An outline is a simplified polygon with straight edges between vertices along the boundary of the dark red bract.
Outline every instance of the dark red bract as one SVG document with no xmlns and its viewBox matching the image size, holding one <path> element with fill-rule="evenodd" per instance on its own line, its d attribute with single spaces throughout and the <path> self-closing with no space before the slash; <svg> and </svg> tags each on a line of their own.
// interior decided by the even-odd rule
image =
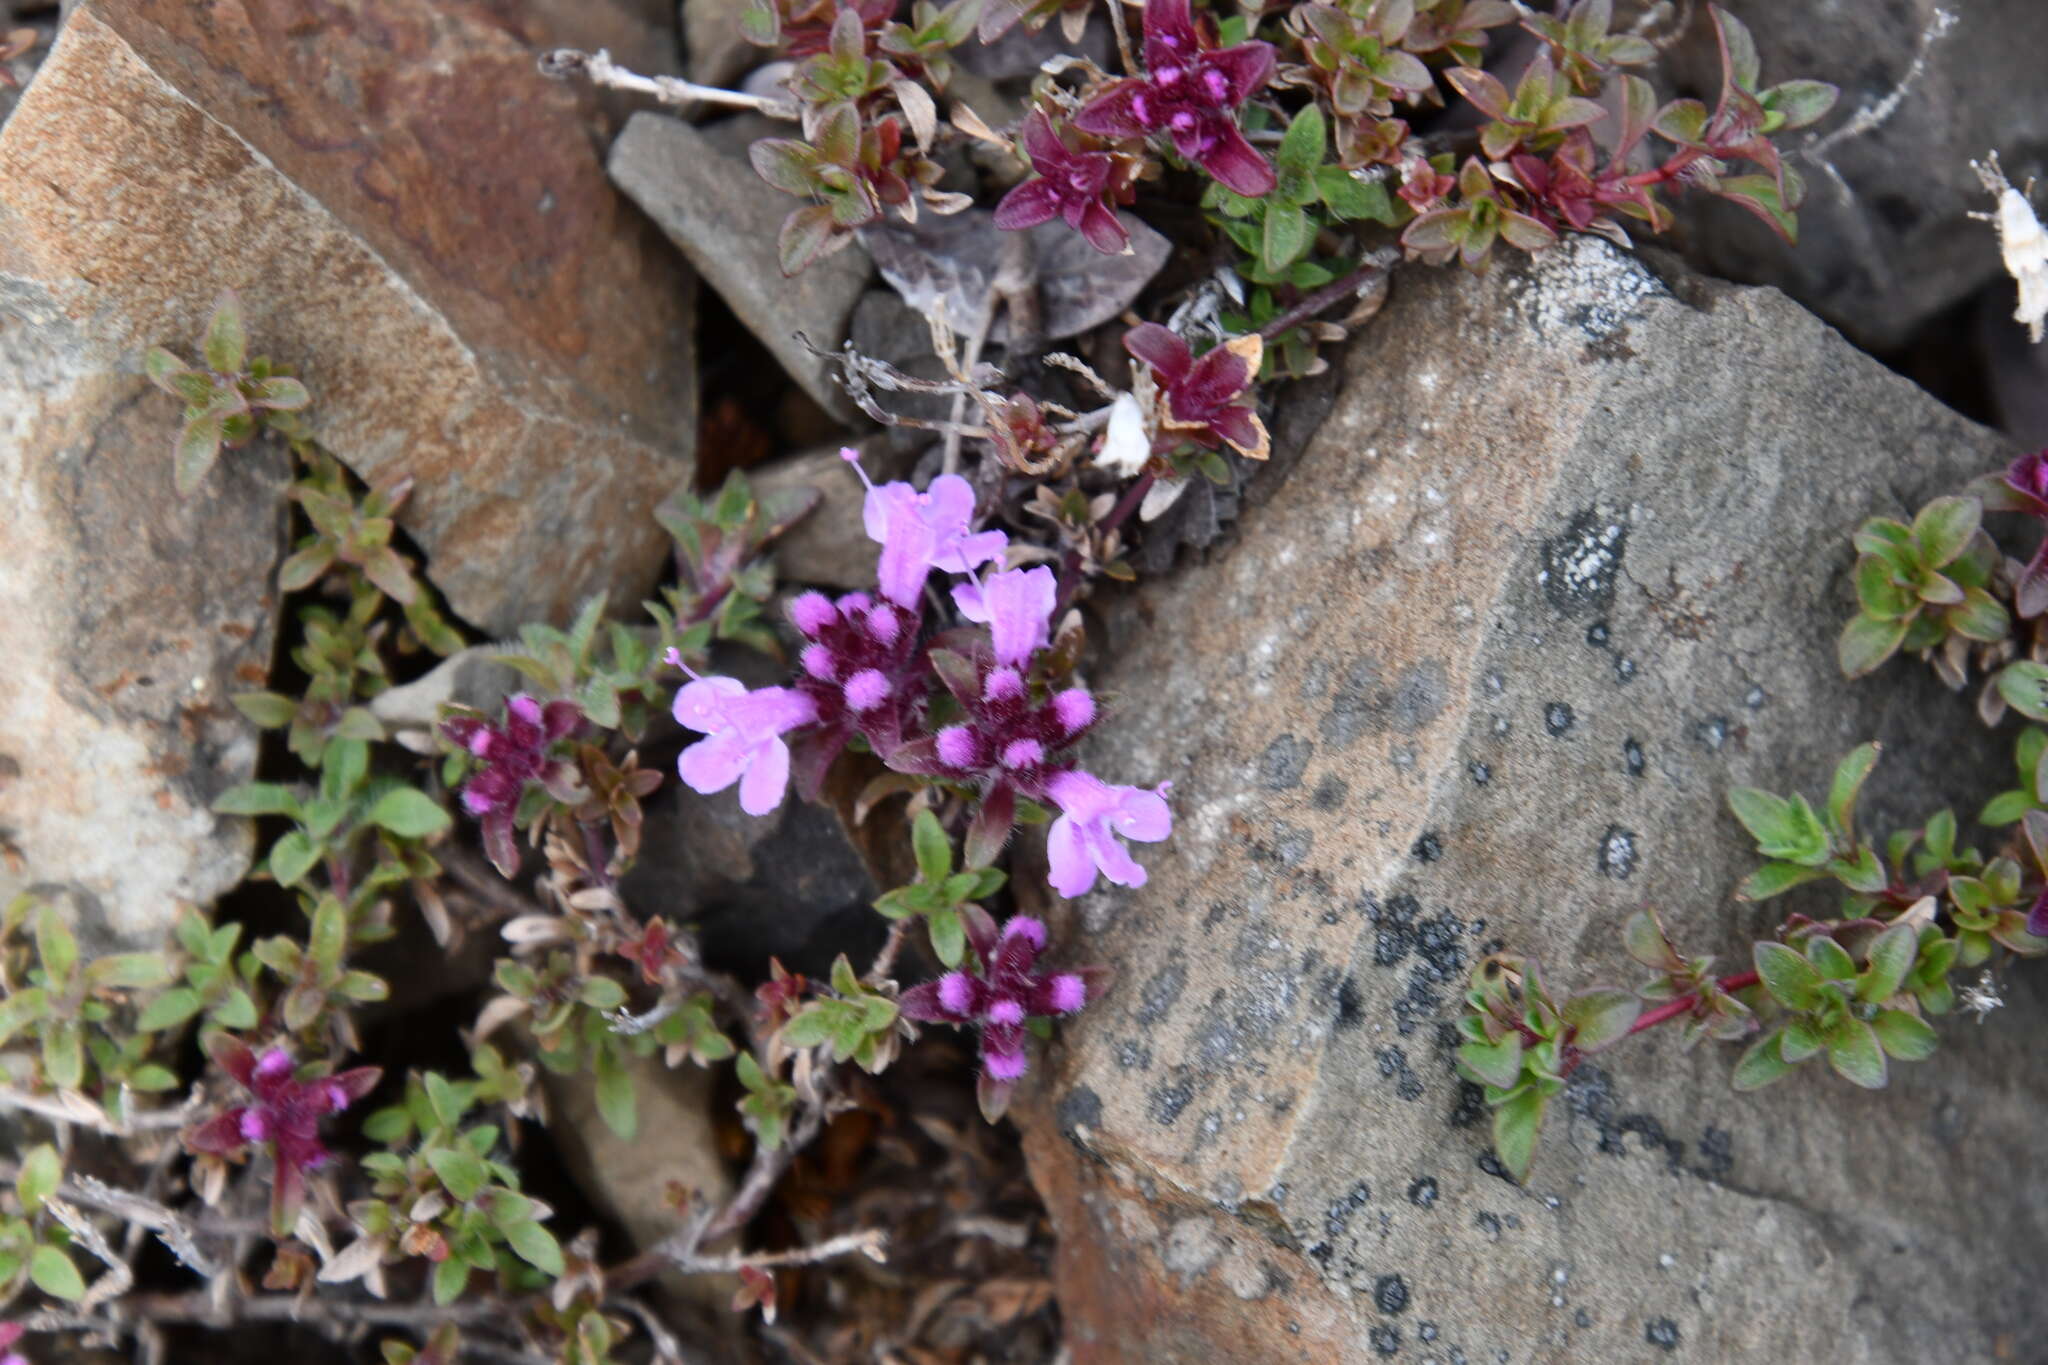
<svg viewBox="0 0 2048 1365">
<path fill-rule="evenodd" d="M 1115 255 L 1127 249 L 1129 237 L 1108 201 L 1116 188 L 1116 159 L 1107 153 L 1078 151 L 1067 146 L 1044 113 L 1034 110 L 1024 125 L 1023 144 L 1039 177 L 1012 188 L 995 210 L 994 225 L 1005 230 L 1028 229 L 1059 216 L 1099 251 Z"/>
<path fill-rule="evenodd" d="M 382 1073 L 378 1067 L 359 1067 L 328 1076 L 299 1077 L 288 1052 L 272 1047 L 259 1058 L 241 1041 L 222 1035 L 210 1045 L 214 1059 L 252 1098 L 250 1103 L 229 1108 L 187 1134 L 186 1144 L 194 1151 L 219 1156 L 236 1155 L 252 1145 L 268 1148 L 274 1154 L 273 1217 L 287 1225 L 304 1199 L 304 1174 L 325 1164 L 329 1154 L 319 1138 L 320 1120 L 343 1110 L 373 1089 Z"/>
</svg>

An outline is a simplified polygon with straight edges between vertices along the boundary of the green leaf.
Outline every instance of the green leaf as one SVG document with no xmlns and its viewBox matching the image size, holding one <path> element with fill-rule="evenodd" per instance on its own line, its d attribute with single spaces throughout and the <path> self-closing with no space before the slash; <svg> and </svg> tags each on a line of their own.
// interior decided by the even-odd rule
<svg viewBox="0 0 2048 1365">
<path fill-rule="evenodd" d="M 466 1260 L 452 1255 L 435 1267 L 433 1278 L 433 1298 L 436 1305 L 445 1306 L 460 1296 L 467 1283 L 471 1268 Z"/>
<path fill-rule="evenodd" d="M 442 832 L 453 823 L 448 811 L 422 791 L 411 787 L 398 787 L 385 792 L 370 807 L 366 817 L 370 822 L 402 838 L 419 839 Z"/>
<path fill-rule="evenodd" d="M 1632 992 L 1614 988 L 1587 990 L 1570 997 L 1561 1008 L 1560 1014 L 1575 1030 L 1572 1042 L 1583 1051 L 1593 1052 L 1624 1036 L 1640 1014 L 1641 1003 Z"/>
<path fill-rule="evenodd" d="M 250 782 L 232 787 L 216 798 L 211 807 L 215 813 L 247 816 L 280 815 L 296 817 L 300 811 L 300 802 L 290 787 L 281 784 Z"/>
<path fill-rule="evenodd" d="M 310 402 L 310 395 L 304 384 L 296 378 L 279 376 L 258 381 L 250 386 L 250 398 L 253 403 L 273 410 L 291 411 L 303 408 Z"/>
<path fill-rule="evenodd" d="M 927 883 L 940 884 L 952 872 L 953 850 L 936 815 L 929 810 L 919 812 L 913 824 L 913 847 L 921 878 Z"/>
<path fill-rule="evenodd" d="M 313 912 L 305 953 L 327 978 L 337 975 L 348 943 L 348 915 L 340 901 L 332 895 L 324 895 L 319 900 Z"/>
<path fill-rule="evenodd" d="M 231 699 L 234 706 L 253 723 L 263 729 L 283 728 L 291 723 L 298 711 L 298 703 L 293 699 L 277 692 L 260 691 L 233 695 Z"/>
<path fill-rule="evenodd" d="M 781 1029 L 780 1040 L 786 1048 L 799 1049 L 815 1047 L 827 1041 L 833 1031 L 833 1021 L 826 1006 L 819 1002 L 810 1006 L 790 1019 Z"/>
<path fill-rule="evenodd" d="M 1314 226 L 1305 211 L 1296 205 L 1275 201 L 1268 203 L 1263 226 L 1260 251 L 1260 264 L 1269 272 L 1279 272 L 1306 253 L 1314 238 Z"/>
<path fill-rule="evenodd" d="M 516 1255 L 545 1274 L 551 1276 L 560 1276 L 565 1268 L 563 1255 L 557 1241 L 549 1231 L 538 1222 L 529 1220 L 511 1224 L 502 1229 L 508 1244 Z"/>
<path fill-rule="evenodd" d="M 269 871 L 279 885 L 287 887 L 297 886 L 320 860 L 322 849 L 302 830 L 293 830 L 281 837 L 271 849 L 268 863 Z"/>
<path fill-rule="evenodd" d="M 1898 923 L 1886 929 L 1871 943 L 1867 951 L 1868 966 L 1857 985 L 1857 997 L 1869 1003 L 1883 1003 L 1899 991 L 1910 971 L 1918 951 L 1918 931 L 1913 925 Z"/>
<path fill-rule="evenodd" d="M 1831 1067 L 1841 1076 L 1859 1086 L 1869 1089 L 1883 1088 L 1887 1080 L 1887 1064 L 1876 1034 L 1868 1024 L 1852 1017 L 1845 1017 L 1830 1036 L 1828 1042 L 1828 1059 Z"/>
<path fill-rule="evenodd" d="M 143 1032 L 157 1032 L 183 1024 L 201 1009 L 203 1002 L 198 992 L 188 988 L 180 987 L 165 992 L 155 998 L 139 1015 L 136 1027 Z"/>
<path fill-rule="evenodd" d="M 1467 1041 L 1460 1046 L 1458 1056 L 1465 1069 L 1480 1081 L 1504 1089 L 1512 1087 L 1520 1076 L 1522 1063 L 1523 1041 L 1520 1033 L 1510 1032 L 1494 1043 Z"/>
<path fill-rule="evenodd" d="M 203 353 L 208 367 L 222 375 L 237 374 L 243 370 L 247 359 L 247 336 L 238 295 L 232 290 L 225 290 L 218 296 L 204 340 Z"/>
<path fill-rule="evenodd" d="M 1960 555 L 1981 524 L 1982 504 L 1975 498 L 1948 496 L 1931 501 L 1913 521 L 1912 531 L 1920 547 L 1922 562 L 1937 570 L 1947 565 Z"/>
<path fill-rule="evenodd" d="M 253 1000 L 245 989 L 238 986 L 233 988 L 211 1014 L 213 1021 L 226 1028 L 242 1030 L 255 1028 L 259 1020 Z"/>
<path fill-rule="evenodd" d="M 224 434 L 224 420 L 220 415 L 208 413 L 189 419 L 182 427 L 175 447 L 174 488 L 182 495 L 190 494 L 197 488 L 218 458 Z"/>
<path fill-rule="evenodd" d="M 964 928 L 958 911 L 949 907 L 932 912 L 928 921 L 928 931 L 933 949 L 942 964 L 950 969 L 958 967 L 964 957 L 966 942 Z"/>
<path fill-rule="evenodd" d="M 1767 111 L 1779 115 L 1785 121 L 1779 126 L 1783 131 L 1795 130 L 1819 121 L 1832 109 L 1839 95 L 1838 87 L 1821 81 L 1806 79 L 1796 79 L 1783 82 L 1763 94 L 1762 101 Z"/>
<path fill-rule="evenodd" d="M 86 1287 L 83 1278 L 66 1253 L 56 1246 L 45 1244 L 36 1247 L 30 1258 L 30 1277 L 38 1289 L 55 1298 L 74 1303 L 85 1295 Z"/>
<path fill-rule="evenodd" d="M 1293 118 L 1275 151 L 1274 162 L 1282 192 L 1308 178 L 1322 162 L 1327 143 L 1326 123 L 1317 104 L 1311 101 Z"/>
<path fill-rule="evenodd" d="M 2009 665 L 1998 674 L 1997 683 L 2000 696 L 2011 706 L 2029 719 L 2039 721 L 2048 720 L 2048 666 L 2028 660 L 2023 660 Z"/>
<path fill-rule="evenodd" d="M 620 983 L 608 977 L 592 976 L 584 980 L 579 988 L 578 997 L 589 1008 L 607 1013 L 623 1008 L 627 999 L 626 991 Z"/>
<path fill-rule="evenodd" d="M 1979 822 L 1988 826 L 1999 826 L 2013 823 L 2018 820 L 2028 811 L 2036 807 L 2027 791 L 2015 789 L 2001 793 L 1988 802 L 1979 816 Z"/>
<path fill-rule="evenodd" d="M 1833 827 L 1847 839 L 1853 832 L 1853 811 L 1862 786 L 1877 762 L 1881 748 L 1875 743 L 1867 743 L 1854 750 L 1838 764 L 1832 779 L 1827 805 L 1828 817 Z"/>
<path fill-rule="evenodd" d="M 1905 619 L 1886 621 L 1859 612 L 1844 629 L 1837 645 L 1838 664 L 1845 676 L 1852 678 L 1862 677 L 1878 668 L 1899 649 L 1910 623 Z"/>
<path fill-rule="evenodd" d="M 77 943 L 62 915 L 52 904 L 44 903 L 38 907 L 35 931 L 38 958 L 53 985 L 64 987 L 72 979 L 79 957 Z"/>
<path fill-rule="evenodd" d="M 1758 1090 L 1776 1081 L 1794 1069 L 1779 1056 L 1780 1033 L 1774 1031 L 1761 1037 L 1747 1049 L 1737 1063 L 1732 1076 L 1732 1088 L 1744 1092 Z"/>
<path fill-rule="evenodd" d="M 1766 857 L 1813 866 L 1825 860 L 1829 846 L 1827 831 L 1804 798 L 1796 795 L 1787 800 L 1753 788 L 1732 789 L 1727 799 L 1731 810 L 1757 841 L 1758 848 Z"/>
<path fill-rule="evenodd" d="M 40 1210 L 44 1200 L 56 1192 L 62 1180 L 63 1164 L 54 1146 L 46 1143 L 33 1147 L 22 1160 L 15 1188 L 26 1216 L 32 1217 Z"/>
<path fill-rule="evenodd" d="M 1525 1180 L 1533 1164 L 1535 1148 L 1547 1100 L 1533 1084 L 1508 1100 L 1494 1111 L 1492 1126 L 1495 1151 L 1502 1164 L 1517 1181 Z"/>
<path fill-rule="evenodd" d="M 460 1091 L 439 1072 L 429 1071 L 422 1076 L 422 1084 L 434 1118 L 442 1128 L 453 1129 L 469 1106 Z"/>
<path fill-rule="evenodd" d="M 1784 944 L 1762 941 L 1755 944 L 1753 950 L 1754 965 L 1765 988 L 1776 1001 L 1790 1009 L 1802 1010 L 1814 1004 L 1822 980 L 1820 972 L 1802 955 Z"/>
<path fill-rule="evenodd" d="M 1881 1012 L 1871 1025 L 1880 1045 L 1889 1056 L 1904 1061 L 1920 1061 L 1931 1055 L 1937 1048 L 1939 1039 L 1934 1029 L 1918 1016 L 1902 1009 L 1889 1009 Z"/>
<path fill-rule="evenodd" d="M 466 1203 L 477 1195 L 489 1178 L 488 1167 L 484 1161 L 463 1148 L 449 1146 L 431 1148 L 425 1154 L 427 1162 L 449 1193 L 459 1201 Z"/>
<path fill-rule="evenodd" d="M 0 1000 L 0 1043 L 4 1043 L 24 1027 L 45 1017 L 48 1008 L 46 991 L 40 987 L 30 987 L 16 991 Z"/>
<path fill-rule="evenodd" d="M 145 990 L 168 984 L 173 976 L 172 965 L 162 953 L 146 952 L 117 954 L 96 959 L 86 968 L 86 979 L 91 986 L 103 988 Z"/>
<path fill-rule="evenodd" d="M 637 1117 L 634 1093 L 630 1076 L 615 1050 L 605 1046 L 598 1051 L 595 1060 L 596 1097 L 601 1116 L 614 1134 L 623 1139 L 633 1139 L 637 1130 Z"/>
<path fill-rule="evenodd" d="M 1738 889 L 1739 898 L 1750 901 L 1758 901 L 1771 898 L 1799 885 L 1824 878 L 1831 874 L 1823 867 L 1808 867 L 1786 862 L 1771 862 L 1751 874 Z"/>
</svg>

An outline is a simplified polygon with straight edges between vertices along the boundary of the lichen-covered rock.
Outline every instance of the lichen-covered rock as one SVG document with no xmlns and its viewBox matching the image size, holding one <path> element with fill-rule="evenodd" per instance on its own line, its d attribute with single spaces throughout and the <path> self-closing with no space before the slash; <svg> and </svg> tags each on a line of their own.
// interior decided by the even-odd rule
<svg viewBox="0 0 2048 1365">
<path fill-rule="evenodd" d="M 2048 170 L 2048 102 L 2029 97 L 2048 62 L 2048 28 L 2037 0 L 1897 0 L 1883 4 L 1785 4 L 1778 0 L 1719 0 L 1752 29 L 1766 82 L 1810 77 L 1838 84 L 1842 97 L 1826 122 L 1783 140 L 1787 162 L 1808 182 L 1797 247 L 1787 244 L 1745 210 L 1696 193 L 1679 200 L 1695 260 L 1718 275 L 1781 287 L 1866 347 L 1885 351 L 1901 345 L 1938 313 L 2001 274 L 1995 233 L 1965 215 L 1992 207 L 1969 163 L 1996 149 L 2016 182 Z M 1684 91 L 1710 94 L 1720 86 L 1719 58 L 1711 21 L 1704 5 L 1690 8 L 1691 22 L 1666 61 L 1667 81 Z"/>
<path fill-rule="evenodd" d="M 239 288 L 258 350 L 307 374 L 313 432 L 368 481 L 411 475 L 418 483 L 401 519 L 427 555 L 427 571 L 458 613 L 497 633 L 534 618 L 565 618 L 593 590 L 633 603 L 658 574 L 667 541 L 646 510 L 687 477 L 696 424 L 689 276 L 606 180 L 595 144 L 596 104 L 543 76 L 496 6 L 475 0 L 425 6 L 382 0 L 202 7 L 179 0 L 102 0 L 80 6 L 0 136 L 0 309 L 67 322 L 47 335 L 76 373 L 134 371 L 150 343 L 188 344 L 223 287 Z"/>
<path fill-rule="evenodd" d="M 33 887 L 70 914 L 91 951 L 158 946 L 184 906 L 209 902 L 242 879 L 254 849 L 251 821 L 211 814 L 213 798 L 254 773 L 258 734 L 228 701 L 266 679 L 275 637 L 275 570 L 284 548 L 286 453 L 272 442 L 254 445 L 224 458 L 198 497 L 172 497 L 168 427 L 176 406 L 139 377 L 73 367 L 70 323 L 19 295 L 0 309 L 0 486 L 8 491 L 0 525 L 0 615 L 7 637 L 0 655 L 0 904 Z"/>
<path fill-rule="evenodd" d="M 1060 1231 L 1059 1292 L 1076 1365 L 1240 1361 L 1637 1362 L 1654 1359 L 1975 1362 L 2039 1338 L 2048 1316 L 2028 1287 L 2048 1251 L 2048 1191 L 2013 1174 L 2038 1141 L 2048 1083 L 2036 989 L 2019 973 L 2014 1005 L 1984 1027 L 1948 1020 L 1936 1062 L 1894 1066 L 1891 1090 L 1871 1095 L 1817 1071 L 1755 1096 L 1730 1090 L 1731 1048 L 1686 1052 L 1660 1030 L 1583 1066 L 1553 1115 L 1526 1188 L 1500 1172 L 1478 1094 L 1452 1073 L 1453 1023 L 1471 964 L 1497 947 L 1539 957 L 1557 988 L 1639 978 L 1617 943 L 1625 916 L 1653 903 L 1688 947 L 1733 961 L 1784 909 L 1731 901 L 1753 858 L 1723 799 L 1735 784 L 1817 791 L 1840 754 L 1872 737 L 1887 745 L 1866 817 L 1887 830 L 1955 799 L 1966 815 L 2010 761 L 1956 699 L 1904 664 L 1852 687 L 1833 664 L 1856 523 L 1942 491 L 2007 457 L 1995 438 L 1938 406 L 1773 291 L 1659 280 L 1602 242 L 1582 238 L 1479 282 L 1450 271 L 1402 277 L 1386 310 L 1349 349 L 1336 405 L 1289 479 L 1211 562 L 1141 589 L 1110 616 L 1099 689 L 1121 699 L 1095 757 L 1126 781 L 1173 780 L 1173 839 L 1142 850 L 1150 885 L 1084 897 L 1067 930 L 1069 958 L 1114 965 L 1115 991 L 1063 1031 L 1026 1112 L 1028 1150 Z"/>
</svg>

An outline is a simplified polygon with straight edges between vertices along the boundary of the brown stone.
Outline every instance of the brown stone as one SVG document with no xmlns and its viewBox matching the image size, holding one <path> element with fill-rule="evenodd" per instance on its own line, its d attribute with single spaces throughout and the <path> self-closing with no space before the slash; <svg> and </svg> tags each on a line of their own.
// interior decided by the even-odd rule
<svg viewBox="0 0 2048 1365">
<path fill-rule="evenodd" d="M 1342 357 L 1348 381 L 1293 474 L 1210 561 L 1142 587 L 1107 616 L 1098 689 L 1119 700 L 1088 761 L 1113 781 L 1173 783 L 1174 837 L 1135 851 L 1151 872 L 1142 891 L 1098 890 L 1073 906 L 1060 953 L 1116 969 L 1115 991 L 1062 1031 L 1021 1121 L 1060 1236 L 1062 1307 L 1076 1364 L 1399 1359 L 1589 1365 L 1664 1359 L 1960 1362 L 1991 1359 L 2000 1331 L 2036 1339 L 2048 1322 L 2029 1282 L 2048 1251 L 2048 1193 L 2013 1175 L 2045 1118 L 2040 999 L 2008 979 L 2010 1006 L 1983 1025 L 1946 1018 L 1935 1061 L 1894 1065 L 1886 1093 L 1861 1092 L 1816 1066 L 1756 1096 L 1730 1090 L 1734 1050 L 1652 1032 L 1586 1064 L 1554 1107 L 1527 1186 L 1509 1181 L 1491 1155 L 1483 1104 L 1452 1072 L 1453 1026 L 1468 970 L 1491 950 L 1535 955 L 1556 990 L 1642 979 L 1617 941 L 1625 917 L 1654 903 L 1687 948 L 1737 969 L 1790 906 L 1733 904 L 1731 891 L 1758 860 L 1724 803 L 1734 785 L 1820 794 L 1837 758 L 1873 737 L 1886 745 L 1861 821 L 1872 832 L 1914 826 L 1947 801 L 1968 817 L 2009 769 L 2011 733 L 1992 737 L 1917 664 L 1846 684 L 1833 662 L 1857 523 L 1910 509 L 2009 457 L 1998 439 L 1940 407 L 1773 291 L 1659 280 L 1600 241 L 1581 239 L 1479 282 L 1447 270 L 1402 275 L 1385 310 Z"/>
<path fill-rule="evenodd" d="M 460 614 L 496 632 L 535 617 L 561 618 L 593 590 L 635 601 L 659 570 L 665 539 L 646 511 L 688 474 L 696 414 L 689 277 L 603 176 L 589 96 L 539 76 L 530 51 L 481 0 L 423 6 L 378 0 L 251 7 L 134 0 L 81 6 L 0 138 L 0 286 L 74 325 L 75 366 L 133 370 L 148 344 L 192 338 L 221 287 L 240 288 L 256 348 L 304 373 L 315 395 L 314 432 L 367 479 L 416 478 L 404 522 L 428 556 L 428 572 Z"/>
</svg>

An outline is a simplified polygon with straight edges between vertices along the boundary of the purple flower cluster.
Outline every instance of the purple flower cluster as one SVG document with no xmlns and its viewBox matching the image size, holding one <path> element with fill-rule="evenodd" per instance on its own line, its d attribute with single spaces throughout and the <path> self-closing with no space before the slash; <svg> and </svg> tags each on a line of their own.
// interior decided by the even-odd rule
<svg viewBox="0 0 2048 1365">
<path fill-rule="evenodd" d="M 1020 1078 L 1028 1068 L 1025 1025 L 1028 1018 L 1065 1016 L 1079 1011 L 1093 995 L 1085 972 L 1042 974 L 1035 961 L 1047 942 L 1046 926 L 1036 918 L 1019 914 L 1004 922 L 999 936 L 986 916 L 969 917 L 966 927 L 985 972 L 981 977 L 958 969 L 903 993 L 900 1003 L 903 1016 L 914 1021 L 979 1027 L 984 1071 L 993 1081 L 1006 1084 Z"/>
<path fill-rule="evenodd" d="M 974 532 L 974 490 L 959 476 L 942 475 L 921 493 L 906 483 L 869 484 L 863 512 L 866 531 L 880 545 L 879 598 L 855 592 L 834 600 L 813 591 L 793 600 L 789 616 L 805 640 L 798 673 L 788 686 L 748 690 L 731 678 L 697 677 L 678 693 L 677 721 L 707 737 L 685 749 L 678 767 L 685 784 L 702 793 L 740 783 L 743 809 L 760 815 L 778 806 L 793 769 L 801 792 L 814 796 L 832 759 L 857 735 L 891 768 L 972 788 L 981 798 L 977 830 L 996 846 L 1009 834 L 1019 798 L 1048 803 L 1061 811 L 1050 832 L 1050 881 L 1063 895 L 1082 895 L 1101 877 L 1126 886 L 1142 886 L 1146 875 L 1118 840 L 1158 841 L 1172 828 L 1164 792 L 1106 784 L 1061 757 L 1097 719 L 1097 704 L 1084 687 L 1052 691 L 1034 680 L 1034 665 L 1047 645 L 1058 593 L 1050 568 L 974 571 L 1004 561 L 1008 540 L 1001 531 Z M 923 639 L 924 589 L 932 570 L 967 576 L 950 594 L 962 617 L 986 629 Z M 956 702 L 960 718 L 932 730 L 932 676 L 936 675 Z"/>
<path fill-rule="evenodd" d="M 556 700 L 544 705 L 524 694 L 508 698 L 504 720 L 495 725 L 477 716 L 456 716 L 442 722 L 442 734 L 482 761 L 482 767 L 462 786 L 461 797 L 464 807 L 480 821 L 487 854 L 505 877 L 516 875 L 519 860 L 513 837 L 515 814 L 529 782 L 539 781 L 561 800 L 575 800 L 571 766 L 550 756 L 553 744 L 578 732 L 583 716 L 574 702 Z"/>
<path fill-rule="evenodd" d="M 1248 143 L 1238 125 L 1237 110 L 1273 77 L 1277 52 L 1269 42 L 1251 41 L 1226 49 L 1205 48 L 1196 29 L 1190 0 L 1149 0 L 1145 7 L 1143 51 L 1147 76 L 1117 82 L 1082 106 L 1073 123 L 1084 132 L 1113 137 L 1145 137 L 1164 132 L 1180 154 L 1240 196 L 1261 197 L 1276 187 L 1273 166 Z"/>
<path fill-rule="evenodd" d="M 186 1141 L 191 1150 L 212 1155 L 235 1155 L 251 1145 L 269 1147 L 275 1158 L 273 1212 L 280 1220 L 295 1212 L 303 1200 L 305 1174 L 325 1164 L 329 1155 L 317 1134 L 321 1119 L 341 1111 L 370 1092 L 382 1074 L 378 1067 L 355 1068 L 329 1076 L 299 1077 L 289 1053 L 274 1046 L 259 1057 L 237 1039 L 221 1035 L 211 1046 L 214 1059 L 251 1097 L 251 1103 L 231 1107 L 189 1132 Z"/>
</svg>

